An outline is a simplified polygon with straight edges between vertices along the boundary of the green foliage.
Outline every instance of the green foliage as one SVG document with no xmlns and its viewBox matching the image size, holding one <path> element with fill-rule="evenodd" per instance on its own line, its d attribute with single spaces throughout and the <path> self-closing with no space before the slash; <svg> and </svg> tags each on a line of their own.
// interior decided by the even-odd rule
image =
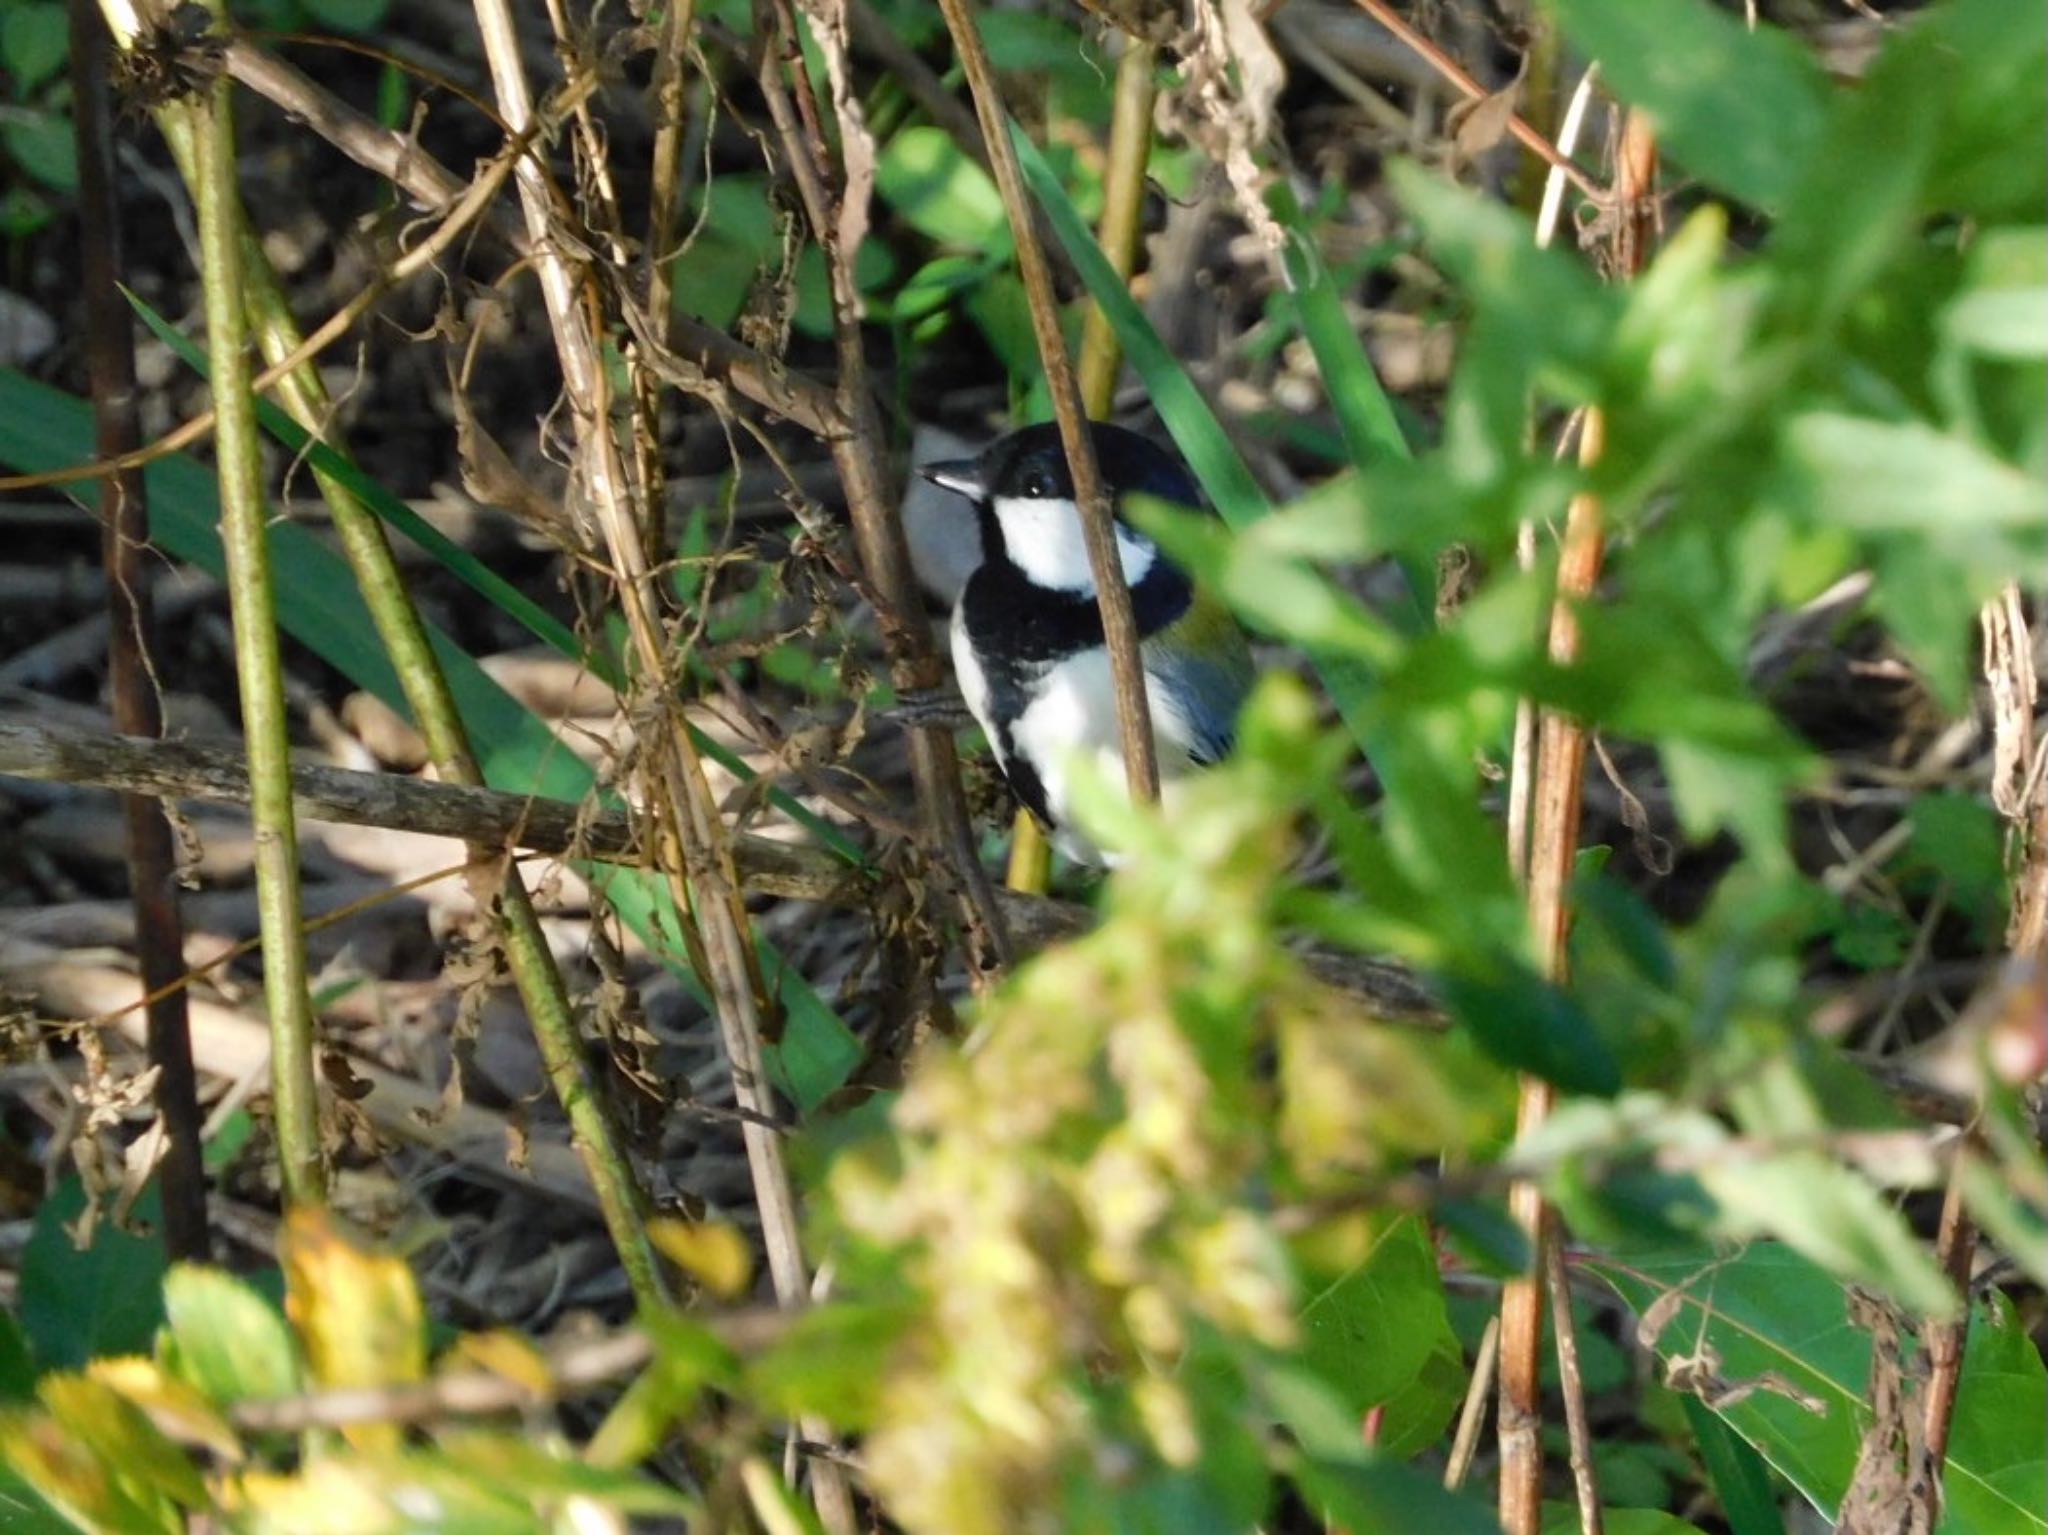
<svg viewBox="0 0 2048 1535">
<path fill-rule="evenodd" d="M 42 229 L 54 215 L 48 194 L 66 194 L 76 190 L 78 169 L 69 105 L 68 58 L 68 25 L 65 6 L 57 0 L 13 0 L 0 15 L 0 69 L 5 71 L 7 91 L 0 103 L 0 150 L 21 174 L 0 192 L 0 233 L 21 237 Z"/>
<path fill-rule="evenodd" d="M 580 1504 L 584 1518 L 694 1514 L 693 1501 L 636 1473 L 582 1461 L 558 1441 L 537 1442 L 516 1431 L 442 1424 L 409 1443 L 388 1424 L 351 1421 L 303 1442 L 237 1430 L 234 1408 L 292 1399 L 308 1384 L 376 1390 L 414 1385 L 424 1378 L 428 1339 L 418 1287 L 404 1262 L 361 1248 L 321 1214 L 301 1210 L 289 1218 L 283 1244 L 292 1326 L 242 1281 L 215 1269 L 181 1265 L 164 1276 L 160 1312 L 167 1320 L 148 1358 L 124 1345 L 119 1356 L 46 1371 L 35 1384 L 35 1404 L 0 1407 L 0 1503 L 11 1529 L 178 1533 L 197 1517 L 252 1535 L 406 1535 L 459 1530 L 554 1533 Z M 455 1340 L 442 1365 L 473 1370 L 479 1359 L 545 1393 L 549 1367 L 528 1343 L 497 1334 Z M 693 1328 L 676 1318 L 644 1380 L 673 1383 L 695 1345 Z M 142 1280 L 148 1268 L 111 1228 L 100 1231 L 97 1261 Z M 672 1392 L 672 1412 L 689 1405 Z"/>
<path fill-rule="evenodd" d="M 1863 1434 L 1872 1421 L 1870 1395 L 1871 1335 L 1851 1321 L 1841 1284 L 1829 1271 L 1783 1247 L 1761 1242 L 1720 1256 L 1709 1250 L 1597 1259 L 1595 1268 L 1637 1312 L 1657 1315 L 1662 1323 L 1652 1345 L 1665 1360 L 1702 1362 L 1709 1373 L 1703 1391 L 1727 1393 L 1718 1414 L 1821 1509 L 1837 1508 L 1854 1469 Z M 2010 1307 L 2002 1302 L 1973 1316 L 1946 1477 L 1948 1517 L 1942 1528 L 1954 1535 L 2016 1535 L 2048 1529 L 2048 1464 L 2044 1464 L 2038 1429 L 2048 1408 L 2048 1371 Z"/>
<path fill-rule="evenodd" d="M 145 1347 L 162 1319 L 160 1288 L 165 1265 L 158 1242 L 106 1223 L 102 1215 L 89 1233 L 90 1244 L 80 1247 L 72 1232 L 88 1207 L 84 1187 L 75 1177 L 58 1186 L 38 1210 L 21 1269 L 21 1321 L 39 1369 L 82 1368 L 92 1357 L 132 1352 Z M 151 1217 L 156 1203 L 153 1195 L 138 1211 L 145 1224 Z"/>
</svg>

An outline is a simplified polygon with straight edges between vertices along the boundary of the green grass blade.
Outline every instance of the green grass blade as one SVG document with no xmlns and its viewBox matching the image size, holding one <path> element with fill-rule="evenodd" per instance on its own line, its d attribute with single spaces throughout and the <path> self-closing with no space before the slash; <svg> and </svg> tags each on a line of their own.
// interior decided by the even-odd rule
<svg viewBox="0 0 2048 1535">
<path fill-rule="evenodd" d="M 1224 521 L 1233 528 L 1243 528 L 1265 516 L 1272 507 L 1195 385 L 1149 323 L 1041 153 L 1022 130 L 1012 123 L 1011 132 L 1027 183 L 1098 306 L 1108 319 L 1128 360 L 1141 378 L 1171 437 Z"/>
<path fill-rule="evenodd" d="M 331 476 L 379 517 L 543 643 L 582 666 L 617 691 L 623 691 L 624 679 L 614 659 L 599 648 L 585 645 L 571 629 L 416 512 L 337 449 L 313 439 L 288 413 L 267 399 L 258 398 L 259 419 L 267 434 L 319 472 Z M 866 862 L 860 850 L 844 833 L 781 789 L 770 791 L 770 802 L 838 855 L 857 866 Z M 207 376 L 205 354 L 140 297 L 124 289 L 133 308 L 153 333 L 203 378 Z M 692 738 L 700 751 L 745 783 L 756 776 L 737 754 L 692 726 Z"/>
<path fill-rule="evenodd" d="M 274 518 L 268 530 L 277 583 L 292 599 L 279 605 L 279 621 L 288 633 L 364 689 L 399 711 L 406 707 L 399 683 L 343 558 L 303 527 Z M 488 784 L 497 788 L 575 802 L 597 790 L 595 773 L 446 634 L 429 625 L 429 637 L 441 662 Z M 50 471 L 89 461 L 95 453 L 91 413 L 87 404 L 11 370 L 0 370 L 0 461 L 24 472 Z M 763 946 L 764 961 L 788 1017 L 777 1068 L 806 1113 L 842 1082 L 860 1052 L 851 1032 L 800 975 Z M 218 576 L 224 563 L 217 535 L 218 507 L 211 470 L 180 453 L 147 466 L 152 540 L 173 556 Z M 603 889 L 624 921 L 704 999 L 698 980 L 678 956 L 676 916 L 665 880 L 644 870 L 579 864 L 579 870 Z"/>
<path fill-rule="evenodd" d="M 1392 403 L 1344 307 L 1342 295 L 1327 262 L 1323 259 L 1292 190 L 1282 181 L 1271 194 L 1272 211 L 1288 235 L 1282 257 L 1303 332 L 1315 359 L 1352 463 L 1362 471 L 1385 461 L 1413 459 L 1413 449 L 1403 432 Z M 1409 606 L 1399 617 L 1411 633 L 1428 627 L 1430 608 L 1425 598 L 1433 592 L 1434 572 L 1421 558 L 1404 557 L 1400 563 L 1408 590 Z"/>
<path fill-rule="evenodd" d="M 1038 149 L 1015 123 L 1010 126 L 1025 178 L 1089 291 L 1113 327 L 1127 359 L 1141 377 L 1172 438 L 1225 523 L 1239 532 L 1269 514 L 1271 506 L 1198 389 L 1149 323 Z M 1356 742 L 1378 762 L 1371 740 L 1376 730 L 1371 700 L 1375 684 L 1366 669 L 1349 658 L 1324 655 L 1312 657 L 1327 690 Z"/>
</svg>

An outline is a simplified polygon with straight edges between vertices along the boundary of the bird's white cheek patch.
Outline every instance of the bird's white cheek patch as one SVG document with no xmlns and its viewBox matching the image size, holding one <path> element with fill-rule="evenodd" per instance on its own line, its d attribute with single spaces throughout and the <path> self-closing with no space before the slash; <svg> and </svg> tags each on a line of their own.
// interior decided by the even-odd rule
<svg viewBox="0 0 2048 1535">
<path fill-rule="evenodd" d="M 1093 593 L 1095 587 L 1078 509 L 1073 501 L 1064 499 L 1029 499 L 998 496 L 992 503 L 1003 533 L 1008 558 L 1033 584 L 1056 591 Z M 1136 586 L 1151 568 L 1157 552 L 1151 543 L 1119 526 L 1116 531 L 1119 556 L 1127 586 Z"/>
</svg>

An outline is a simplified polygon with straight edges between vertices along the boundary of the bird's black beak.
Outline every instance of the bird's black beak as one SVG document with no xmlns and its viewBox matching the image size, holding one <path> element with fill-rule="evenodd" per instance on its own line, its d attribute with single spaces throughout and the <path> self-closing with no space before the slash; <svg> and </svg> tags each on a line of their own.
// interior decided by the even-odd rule
<svg viewBox="0 0 2048 1535">
<path fill-rule="evenodd" d="M 983 481 L 979 462 L 973 458 L 930 462 L 917 467 L 917 471 L 923 478 L 940 487 L 978 502 L 986 498 L 986 487 Z"/>
</svg>

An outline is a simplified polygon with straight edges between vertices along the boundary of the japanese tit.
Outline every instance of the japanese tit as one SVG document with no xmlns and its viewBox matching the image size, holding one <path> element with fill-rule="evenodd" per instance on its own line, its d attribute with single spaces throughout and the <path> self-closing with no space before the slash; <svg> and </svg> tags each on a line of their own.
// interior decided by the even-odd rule
<svg viewBox="0 0 2048 1535">
<path fill-rule="evenodd" d="M 964 585 L 951 619 L 951 650 L 960 689 L 1018 799 L 1052 831 L 1055 847 L 1078 862 L 1108 861 L 1072 824 L 1069 772 L 1077 757 L 1091 756 L 1110 783 L 1126 781 L 1111 668 L 1072 479 L 1056 424 L 1015 431 L 973 458 L 922 465 L 923 476 L 974 504 L 984 558 Z M 1126 429 L 1090 423 L 1098 463 L 1116 515 L 1116 541 L 1137 624 L 1164 798 L 1176 777 L 1219 760 L 1231 749 L 1237 713 L 1254 679 L 1249 647 L 1231 615 L 1122 518 L 1127 497 L 1136 492 L 1191 508 L 1203 504 L 1191 475 L 1174 455 Z"/>
</svg>

